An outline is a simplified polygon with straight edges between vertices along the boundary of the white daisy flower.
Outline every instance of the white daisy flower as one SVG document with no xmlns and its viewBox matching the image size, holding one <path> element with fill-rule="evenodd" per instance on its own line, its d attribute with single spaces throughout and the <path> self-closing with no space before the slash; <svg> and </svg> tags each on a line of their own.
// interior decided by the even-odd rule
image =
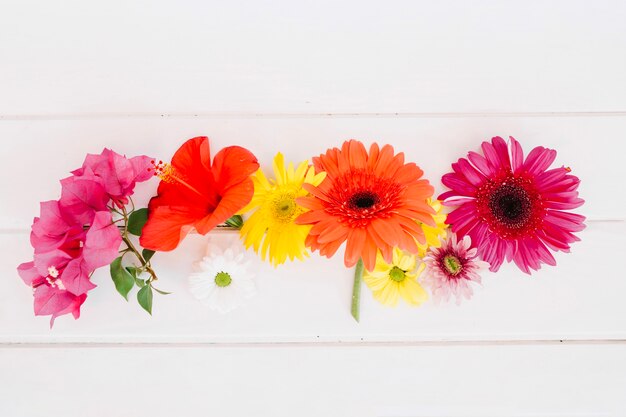
<svg viewBox="0 0 626 417">
<path fill-rule="evenodd" d="M 209 243 L 206 254 L 201 261 L 194 264 L 195 270 L 189 277 L 189 286 L 191 294 L 210 308 L 224 314 L 244 304 L 246 299 L 253 297 L 256 293 L 256 287 L 253 279 L 254 275 L 249 268 L 250 261 L 245 259 L 245 255 L 240 245 L 232 244 L 223 250 L 217 245 Z"/>
</svg>

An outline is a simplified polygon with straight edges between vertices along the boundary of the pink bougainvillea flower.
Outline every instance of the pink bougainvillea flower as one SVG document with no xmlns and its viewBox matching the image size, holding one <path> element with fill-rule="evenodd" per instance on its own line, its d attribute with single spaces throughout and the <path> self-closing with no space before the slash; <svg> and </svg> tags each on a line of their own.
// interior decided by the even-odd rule
<svg viewBox="0 0 626 417">
<path fill-rule="evenodd" d="M 33 288 L 34 302 L 34 311 L 35 315 L 51 315 L 50 327 L 52 327 L 56 318 L 62 315 L 71 313 L 75 318 L 79 318 L 80 314 L 80 308 L 87 296 L 87 294 L 76 295 L 66 290 L 63 283 L 59 278 L 59 271 L 53 268 L 45 272 L 45 276 L 39 273 L 33 261 L 21 264 L 18 268 L 18 273 L 25 283 Z"/>
<path fill-rule="evenodd" d="M 297 200 L 299 204 L 310 210 L 296 218 L 296 224 L 313 225 L 305 242 L 313 251 L 318 250 L 322 256 L 331 257 L 345 241 L 344 264 L 348 267 L 354 266 L 361 258 L 367 270 L 374 270 L 378 250 L 388 264 L 392 262 L 393 248 L 397 246 L 411 253 L 419 252 L 416 242 L 426 243 L 425 235 L 417 221 L 435 227 L 433 216 L 435 212 L 428 202 L 434 190 L 427 180 L 422 178 L 423 172 L 415 163 L 405 163 L 403 153 L 394 154 L 394 148 L 387 144 L 381 148 L 374 142 L 368 152 L 362 142 L 351 140 L 344 142 L 341 149 L 333 148 L 312 160 L 317 172 L 326 172 L 326 177 L 318 187 L 304 183 L 304 188 L 311 193 L 311 197 L 302 197 Z"/>
<path fill-rule="evenodd" d="M 103 266 L 109 265 L 115 258 L 119 256 L 118 250 L 122 240 L 121 234 L 117 227 L 113 222 L 111 212 L 100 212 L 96 213 L 94 220 L 86 234 L 81 256 L 83 258 L 86 268 L 90 270 L 94 270 Z"/>
<path fill-rule="evenodd" d="M 525 159 L 520 144 L 511 136 L 509 146 L 501 137 L 494 137 L 491 142 L 482 142 L 483 155 L 470 151 L 467 159 L 462 158 L 452 165 L 453 172 L 442 176 L 442 183 L 452 189 L 439 197 L 445 205 L 456 207 L 448 216 L 446 221 L 459 236 L 469 235 L 477 247 L 480 258 L 489 263 L 492 271 L 497 271 L 504 260 L 513 261 L 523 271 L 530 274 L 530 270 L 538 270 L 543 262 L 555 266 L 555 260 L 550 250 L 569 252 L 571 243 L 580 240 L 574 233 L 583 230 L 585 217 L 567 211 L 581 206 L 585 201 L 578 197 L 577 189 L 580 181 L 565 167 L 549 168 L 556 158 L 556 151 L 542 147 L 535 147 Z"/>
<path fill-rule="evenodd" d="M 86 157 L 82 167 L 72 172 L 75 176 L 80 177 L 84 175 L 92 175 L 100 179 L 104 190 L 114 202 L 124 204 L 129 203 L 127 197 L 133 193 L 136 182 L 146 181 L 153 176 L 153 172 L 151 162 L 153 159 L 147 156 L 139 156 L 131 158 L 127 158 L 109 149 L 105 148 L 100 155 L 92 154 L 88 154 Z"/>
<path fill-rule="evenodd" d="M 453 234 L 441 242 L 441 247 L 431 246 L 424 259 L 426 267 L 425 272 L 422 276 L 421 283 L 431 291 L 433 299 L 436 303 L 449 301 L 453 295 L 456 299 L 456 303 L 460 304 L 463 298 L 470 299 L 473 293 L 471 282 L 481 284 L 480 270 L 488 268 L 489 264 L 477 259 L 477 248 L 471 248 L 471 239 L 468 235 L 458 242 L 456 235 Z"/>
<path fill-rule="evenodd" d="M 34 249 L 34 260 L 18 266 L 18 272 L 24 281 L 33 288 L 35 315 L 51 315 L 51 326 L 57 316 L 72 313 L 77 319 L 80 314 L 80 307 L 85 300 L 87 292 L 97 286 L 90 279 L 94 270 L 109 264 L 119 255 L 118 250 L 122 240 L 121 234 L 113 221 L 109 205 L 112 203 L 120 207 L 127 203 L 136 182 L 148 180 L 154 173 L 150 157 L 142 156 L 128 159 L 106 148 L 101 155 L 88 155 L 82 167 L 74 171 L 72 176 L 61 180 L 62 189 L 61 200 L 41 202 L 40 215 L 34 219 L 31 232 L 31 243 Z"/>
<path fill-rule="evenodd" d="M 61 211 L 58 200 L 40 202 L 40 217 L 35 218 L 32 226 L 31 239 L 31 243 L 36 253 L 47 252 L 54 250 L 62 246 L 68 241 L 72 241 L 78 239 L 82 239 L 85 233 L 83 226 L 72 222 L 65 213 Z"/>
<path fill-rule="evenodd" d="M 157 174 L 161 179 L 158 189 L 158 195 L 152 198 L 149 204 L 149 213 L 148 220 L 143 229 L 140 242 L 143 247 L 152 250 L 167 251 L 175 249 L 181 240 L 194 228 L 201 234 L 205 234 L 219 224 L 230 218 L 250 202 L 254 191 L 253 181 L 250 177 L 259 167 L 256 157 L 246 149 L 236 146 L 227 147 L 218 152 L 211 163 L 209 141 L 207 137 L 196 137 L 185 142 L 175 153 L 170 164 L 157 163 L 156 168 Z"/>
<path fill-rule="evenodd" d="M 84 175 L 80 176 L 71 176 L 61 180 L 62 191 L 59 203 L 60 208 L 66 217 L 73 219 L 74 224 L 88 225 L 92 222 L 96 212 L 108 210 L 107 205 L 110 200 L 109 196 L 105 191 L 100 179 L 86 169 Z"/>
</svg>

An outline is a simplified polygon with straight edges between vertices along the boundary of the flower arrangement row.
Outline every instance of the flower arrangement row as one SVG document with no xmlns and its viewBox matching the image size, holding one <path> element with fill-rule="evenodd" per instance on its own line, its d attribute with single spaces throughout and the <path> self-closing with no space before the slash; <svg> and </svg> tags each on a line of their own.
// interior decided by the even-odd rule
<svg viewBox="0 0 626 417">
<path fill-rule="evenodd" d="M 287 164 L 280 152 L 273 160 L 273 176 L 268 177 L 251 151 L 238 146 L 229 146 L 212 155 L 207 137 L 196 137 L 184 142 L 168 163 L 144 155 L 128 158 L 106 148 L 100 155 L 87 155 L 82 166 L 62 181 L 60 199 L 41 203 L 39 217 L 34 218 L 30 238 L 34 251 L 33 260 L 17 266 L 20 277 L 33 290 L 35 315 L 51 316 L 50 326 L 58 316 L 72 313 L 76 319 L 89 291 L 96 287 L 91 278 L 96 269 L 108 266 L 117 291 L 126 299 L 135 287 L 138 303 L 151 314 L 153 293 L 169 294 L 156 287 L 157 275 L 150 261 L 160 251 L 173 251 L 192 230 L 204 235 L 221 226 L 239 231 L 241 243 L 224 249 L 211 244 L 189 279 L 191 293 L 220 312 L 228 312 L 255 293 L 254 281 L 243 248 L 251 250 L 276 267 L 288 261 L 303 260 L 313 252 L 329 258 L 342 251 L 345 267 L 356 268 L 351 313 L 358 322 L 362 280 L 370 288 L 375 299 L 386 305 L 395 305 L 401 300 L 416 307 L 431 297 L 437 302 L 469 299 L 484 270 L 498 271 L 503 262 L 512 262 L 527 275 L 544 264 L 557 265 L 552 252 L 568 252 L 572 243 L 580 239 L 574 234 L 584 229 L 584 216 L 570 212 L 584 203 L 577 190 L 580 181 L 568 167 L 552 167 L 557 151 L 537 146 L 525 156 L 518 140 L 495 137 L 457 161 L 440 181 L 449 189 L 435 198 L 433 185 L 423 177 L 423 171 L 389 145 L 372 144 L 369 148 L 357 140 L 350 140 L 308 161 Z M 136 185 L 157 176 L 161 181 L 147 208 L 138 208 L 131 199 Z"/>
</svg>

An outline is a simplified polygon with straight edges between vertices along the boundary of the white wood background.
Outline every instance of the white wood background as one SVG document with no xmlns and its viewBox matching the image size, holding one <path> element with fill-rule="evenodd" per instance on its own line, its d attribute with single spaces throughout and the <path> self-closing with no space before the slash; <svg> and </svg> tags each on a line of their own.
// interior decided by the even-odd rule
<svg viewBox="0 0 626 417">
<path fill-rule="evenodd" d="M 623 262 L 626 239 L 626 188 L 623 181 L 626 121 L 626 5 L 624 1 L 365 1 L 171 2 L 0 1 L 0 365 L 0 416 L 384 416 L 389 417 L 464 416 L 626 416 L 626 274 Z M 527 150 L 539 144 L 559 150 L 557 164 L 569 165 L 582 180 L 580 192 L 587 202 L 579 211 L 590 218 L 571 254 L 557 256 L 558 265 L 528 277 L 509 265 L 486 277 L 473 300 L 460 306 L 385 309 L 364 289 L 360 325 L 349 316 L 352 271 L 344 269 L 340 257 L 291 264 L 275 269 L 259 262 L 258 296 L 245 307 L 225 317 L 208 311 L 185 291 L 185 278 L 208 238 L 193 235 L 175 252 L 154 257 L 162 288 L 176 293 L 155 298 L 153 318 L 116 294 L 106 270 L 100 271 L 78 322 L 63 316 L 50 331 L 47 319 L 32 316 L 32 295 L 16 274 L 15 267 L 32 256 L 27 233 L 39 201 L 59 197 L 58 179 L 81 164 L 85 152 L 98 152 L 106 146 L 129 155 L 146 153 L 166 160 L 187 137 L 210 135 L 214 150 L 234 143 L 246 146 L 268 167 L 276 150 L 297 162 L 351 138 L 391 144 L 421 166 L 438 190 L 451 162 L 493 135 L 516 136 Z M 145 203 L 157 187 L 155 180 L 141 187 L 138 200 Z M 233 234 L 213 234 L 211 239 L 233 239 Z"/>
</svg>

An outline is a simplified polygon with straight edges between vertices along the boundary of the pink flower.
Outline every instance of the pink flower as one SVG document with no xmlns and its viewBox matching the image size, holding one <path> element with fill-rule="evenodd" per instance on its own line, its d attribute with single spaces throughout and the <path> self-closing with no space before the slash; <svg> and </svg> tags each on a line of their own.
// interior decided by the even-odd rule
<svg viewBox="0 0 626 417">
<path fill-rule="evenodd" d="M 81 224 L 75 223 L 65 212 L 60 209 L 58 200 L 40 202 L 40 217 L 35 218 L 32 226 L 31 239 L 31 243 L 34 248 L 36 253 L 52 251 L 62 246 L 68 241 L 78 240 L 82 239 L 85 232 Z"/>
<path fill-rule="evenodd" d="M 80 308 L 87 296 L 86 294 L 76 295 L 64 289 L 62 283 L 58 277 L 59 273 L 53 268 L 46 272 L 46 276 L 42 276 L 38 271 L 33 262 L 30 262 L 19 265 L 18 272 L 25 283 L 33 288 L 34 302 L 34 311 L 35 315 L 51 315 L 50 327 L 52 327 L 56 318 L 61 315 L 72 313 L 75 318 L 79 318 L 80 314 Z"/>
<path fill-rule="evenodd" d="M 525 273 L 540 269 L 542 263 L 557 264 L 550 250 L 569 252 L 571 243 L 580 240 L 574 233 L 583 230 L 585 217 L 567 211 L 581 206 L 585 201 L 578 197 L 577 189 L 580 181 L 565 167 L 548 169 L 556 157 L 556 151 L 540 147 L 534 148 L 525 159 L 520 144 L 511 136 L 509 147 L 501 137 L 494 137 L 491 142 L 483 142 L 482 149 L 484 156 L 470 151 L 467 159 L 462 158 L 452 165 L 453 172 L 442 176 L 442 182 L 452 190 L 439 196 L 444 205 L 456 207 L 448 216 L 446 221 L 459 236 L 469 235 L 477 247 L 480 258 L 490 263 L 492 271 L 497 271 L 504 260 L 513 261 Z"/>
<path fill-rule="evenodd" d="M 110 200 L 109 196 L 105 191 L 100 178 L 93 175 L 88 168 L 82 176 L 71 176 L 61 180 L 62 191 L 59 203 L 60 209 L 67 218 L 73 218 L 74 224 L 87 225 L 91 223 L 96 212 L 108 210 L 107 205 Z"/>
<path fill-rule="evenodd" d="M 31 234 L 31 243 L 34 249 L 34 261 L 21 264 L 17 271 L 25 283 L 33 288 L 35 315 L 51 315 L 51 327 L 57 316 L 72 313 L 76 319 L 80 314 L 80 308 L 90 290 L 96 287 L 90 278 L 94 270 L 109 264 L 119 255 L 118 251 L 122 238 L 109 210 L 110 202 L 120 206 L 126 204 L 137 182 L 144 181 L 153 176 L 151 158 L 143 156 L 128 159 L 106 148 L 101 155 L 88 155 L 82 167 L 74 171 L 72 176 L 61 180 L 62 190 L 60 201 L 41 202 L 40 216 L 34 219 Z"/>
<path fill-rule="evenodd" d="M 107 211 L 96 213 L 94 220 L 86 235 L 82 251 L 82 257 L 87 269 L 94 270 L 100 267 L 108 265 L 119 255 L 118 249 L 122 241 L 121 233 L 113 222 L 111 213 Z"/>
<path fill-rule="evenodd" d="M 470 282 L 481 283 L 481 278 L 478 273 L 481 269 L 488 268 L 489 265 L 485 262 L 475 259 L 477 255 L 477 248 L 471 248 L 471 238 L 466 236 L 458 242 L 456 235 L 452 234 L 447 239 L 443 240 L 440 248 L 431 247 L 424 260 L 426 266 L 421 283 L 426 287 L 429 288 L 436 303 L 449 301 L 452 295 L 456 298 L 456 303 L 460 304 L 463 298 L 470 299 L 473 294 Z"/>
<path fill-rule="evenodd" d="M 139 156 L 128 159 L 109 149 L 105 148 L 100 155 L 88 154 L 86 157 L 82 167 L 72 172 L 75 176 L 80 177 L 85 175 L 90 176 L 92 175 L 100 179 L 104 190 L 114 202 L 125 204 L 129 203 L 127 197 L 132 194 L 136 183 L 146 181 L 154 175 L 151 163 L 153 159 L 147 156 Z"/>
</svg>

